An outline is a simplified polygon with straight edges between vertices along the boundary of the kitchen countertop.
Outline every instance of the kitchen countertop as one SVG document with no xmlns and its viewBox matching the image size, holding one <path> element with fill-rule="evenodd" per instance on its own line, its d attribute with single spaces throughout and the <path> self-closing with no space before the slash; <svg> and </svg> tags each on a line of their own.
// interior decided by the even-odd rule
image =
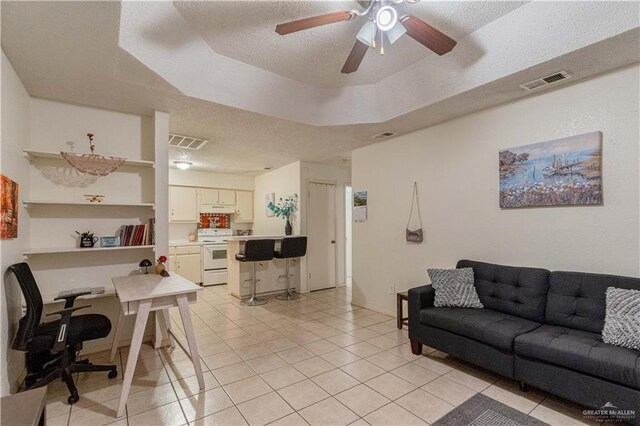
<svg viewBox="0 0 640 426">
<path fill-rule="evenodd" d="M 272 236 L 254 235 L 252 236 L 234 236 L 228 237 L 228 241 L 230 242 L 234 241 L 238 241 L 242 242 L 250 240 L 257 240 L 268 239 L 281 240 L 288 237 L 299 237 L 303 235 L 298 235 L 284 236 L 282 235 Z"/>
<path fill-rule="evenodd" d="M 169 246 L 173 247 L 174 246 L 187 246 L 200 245 L 204 244 L 200 241 L 197 241 L 191 242 L 187 240 L 171 240 L 173 241 L 169 241 Z"/>
</svg>

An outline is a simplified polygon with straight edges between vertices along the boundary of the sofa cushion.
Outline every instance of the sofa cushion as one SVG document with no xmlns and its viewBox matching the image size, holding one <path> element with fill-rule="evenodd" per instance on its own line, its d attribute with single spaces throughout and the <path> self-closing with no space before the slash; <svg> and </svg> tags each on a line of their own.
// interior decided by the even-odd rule
<svg viewBox="0 0 640 426">
<path fill-rule="evenodd" d="M 602 340 L 607 343 L 640 351 L 640 291 L 629 289 L 621 289 L 613 287 L 609 287 L 606 292 L 606 313 L 604 327 L 602 333 Z"/>
<path fill-rule="evenodd" d="M 604 343 L 601 339 L 599 334 L 557 326 L 544 325 L 526 334 L 519 335 L 515 339 L 515 353 L 520 356 L 531 359 L 536 359 L 605 379 L 640 389 L 640 352 Z"/>
<path fill-rule="evenodd" d="M 606 309 L 606 288 L 611 287 L 640 290 L 640 278 L 573 272 L 566 272 L 561 271 L 550 273 L 550 284 L 546 307 L 546 323 L 596 333 L 601 333 L 603 329 Z"/>
<path fill-rule="evenodd" d="M 549 285 L 549 271 L 545 269 L 505 266 L 467 260 L 460 260 L 456 268 L 473 268 L 476 288 L 480 299 L 485 308 L 491 309 L 524 318 L 533 321 L 544 322 L 545 314 L 545 306 L 547 298 L 547 292 Z"/>
<path fill-rule="evenodd" d="M 434 306 L 440 307 L 484 308 L 478 297 L 474 283 L 473 268 L 459 268 L 457 269 L 427 269 L 428 276 L 435 291 Z"/>
<path fill-rule="evenodd" d="M 485 343 L 505 351 L 512 352 L 514 339 L 517 335 L 533 330 L 542 324 L 500 312 L 486 309 L 460 308 L 427 308 L 420 311 L 420 322 L 427 325 L 441 329 Z"/>
</svg>

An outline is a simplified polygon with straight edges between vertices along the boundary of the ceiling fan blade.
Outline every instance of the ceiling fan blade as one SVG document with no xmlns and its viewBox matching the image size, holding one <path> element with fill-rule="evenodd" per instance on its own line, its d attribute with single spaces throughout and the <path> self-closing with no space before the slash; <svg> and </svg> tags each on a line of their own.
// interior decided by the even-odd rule
<svg viewBox="0 0 640 426">
<path fill-rule="evenodd" d="M 357 71 L 369 47 L 365 44 L 357 40 L 351 51 L 341 71 L 342 73 L 347 74 Z"/>
<path fill-rule="evenodd" d="M 407 31 L 407 34 L 414 39 L 439 55 L 443 55 L 451 51 L 456 46 L 457 42 L 425 22 L 411 15 L 405 15 L 400 21 Z"/>
<path fill-rule="evenodd" d="M 357 0 L 357 1 L 360 5 L 362 8 L 367 9 L 369 5 L 371 2 L 371 0 Z"/>
<path fill-rule="evenodd" d="M 351 11 L 343 11 L 341 12 L 336 12 L 312 17 L 277 25 L 275 30 L 277 34 L 283 35 L 308 29 L 324 25 L 350 20 L 355 18 L 356 14 Z"/>
</svg>

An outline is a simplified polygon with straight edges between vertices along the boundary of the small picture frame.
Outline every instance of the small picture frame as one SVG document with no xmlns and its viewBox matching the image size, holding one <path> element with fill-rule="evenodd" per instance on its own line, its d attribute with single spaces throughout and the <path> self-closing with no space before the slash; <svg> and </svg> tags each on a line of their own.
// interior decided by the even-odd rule
<svg viewBox="0 0 640 426">
<path fill-rule="evenodd" d="M 119 247 L 120 245 L 120 238 L 121 237 L 118 236 L 114 237 L 100 237 L 100 247 Z"/>
<path fill-rule="evenodd" d="M 274 211 L 272 210 L 268 207 L 270 203 L 274 203 L 275 205 L 275 193 L 269 193 L 265 195 L 265 209 L 266 217 L 274 217 L 275 215 Z"/>
</svg>

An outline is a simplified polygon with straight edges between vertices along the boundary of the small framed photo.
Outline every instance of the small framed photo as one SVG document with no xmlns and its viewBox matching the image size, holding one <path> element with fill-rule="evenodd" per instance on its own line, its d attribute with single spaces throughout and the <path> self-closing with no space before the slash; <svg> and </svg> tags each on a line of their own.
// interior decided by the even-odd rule
<svg viewBox="0 0 640 426">
<path fill-rule="evenodd" d="M 118 236 L 114 237 L 100 237 L 100 247 L 119 247 L 120 245 L 120 238 L 121 237 Z"/>
<path fill-rule="evenodd" d="M 274 217 L 275 213 L 268 207 L 270 203 L 275 203 L 275 193 L 269 193 L 265 195 L 265 209 L 266 217 Z"/>
</svg>

